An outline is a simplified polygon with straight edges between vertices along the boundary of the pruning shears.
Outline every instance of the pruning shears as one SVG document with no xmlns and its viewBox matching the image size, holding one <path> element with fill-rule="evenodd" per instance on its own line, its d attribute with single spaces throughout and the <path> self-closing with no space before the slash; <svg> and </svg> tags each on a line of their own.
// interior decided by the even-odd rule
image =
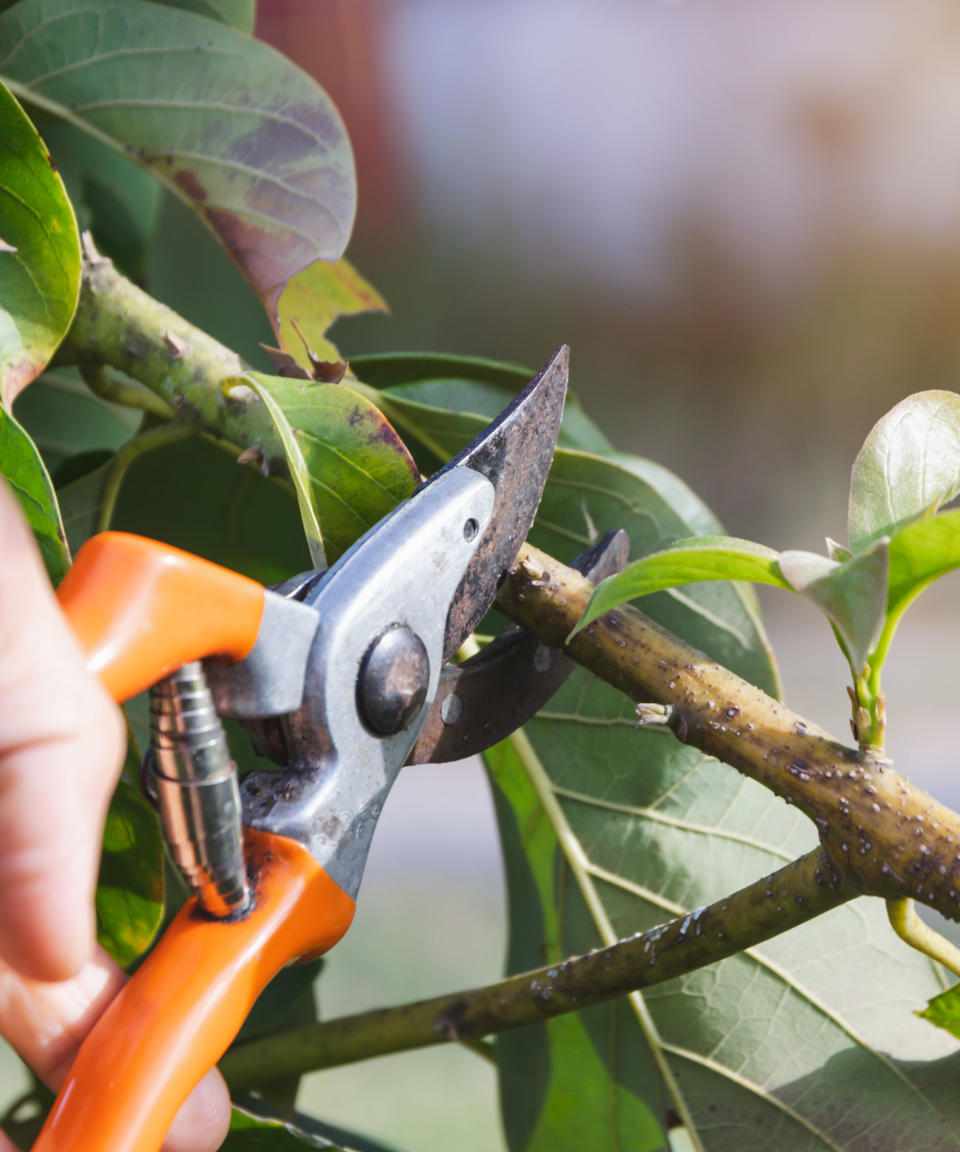
<svg viewBox="0 0 960 1152">
<path fill-rule="evenodd" d="M 118 702 L 150 687 L 152 748 L 144 760 L 144 788 L 160 810 L 167 845 L 195 893 L 85 1040 L 35 1146 L 35 1152 L 148 1152 L 159 1149 L 179 1105 L 227 1049 L 263 987 L 286 963 L 323 954 L 347 932 L 372 836 L 387 793 L 404 763 L 453 760 L 487 749 L 534 714 L 569 674 L 571 662 L 518 629 L 510 629 L 470 661 L 447 663 L 487 612 L 533 521 L 556 445 L 567 382 L 567 351 L 564 347 L 476 440 L 366 534 L 331 569 L 304 573 L 273 589 L 166 545 L 120 533 L 106 533 L 85 543 L 57 593 L 83 648 L 89 664 Z M 255 771 L 239 781 L 223 733 L 221 717 L 236 717 L 250 730 L 256 749 L 280 765 L 280 771 Z M 596 578 L 622 566 L 625 552 L 621 533 L 582 558 L 581 568 Z"/>
</svg>

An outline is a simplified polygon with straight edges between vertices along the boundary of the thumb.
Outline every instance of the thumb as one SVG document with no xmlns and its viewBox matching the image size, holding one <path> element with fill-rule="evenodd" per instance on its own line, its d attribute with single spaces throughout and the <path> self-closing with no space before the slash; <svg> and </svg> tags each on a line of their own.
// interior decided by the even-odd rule
<svg viewBox="0 0 960 1152">
<path fill-rule="evenodd" d="M 82 653 L 55 599 L 32 536 L 9 489 L 0 482 L 0 956 L 25 975 L 42 980 L 61 980 L 73 975 L 90 956 L 94 941 L 93 899 L 103 822 L 122 759 L 125 740 L 121 713 L 85 667 Z"/>
</svg>

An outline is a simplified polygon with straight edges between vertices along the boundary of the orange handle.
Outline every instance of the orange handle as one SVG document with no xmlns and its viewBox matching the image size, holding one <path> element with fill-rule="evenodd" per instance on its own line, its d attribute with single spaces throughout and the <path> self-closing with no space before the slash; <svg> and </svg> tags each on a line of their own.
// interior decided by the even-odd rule
<svg viewBox="0 0 960 1152">
<path fill-rule="evenodd" d="M 325 952 L 345 934 L 354 913 L 354 901 L 336 885 L 303 847 L 290 839 L 247 829 L 247 864 L 255 889 L 255 906 L 244 920 L 233 922 L 204 919 L 193 900 L 182 909 L 149 957 L 116 998 L 84 1041 L 32 1152 L 157 1152 L 175 1115 L 191 1090 L 228 1048 L 261 990 L 278 970 L 294 958 Z"/>
<path fill-rule="evenodd" d="M 130 698 L 188 661 L 216 655 L 236 661 L 246 657 L 256 641 L 264 606 L 264 588 L 250 579 L 175 548 L 131 534 L 110 531 L 91 538 L 81 548 L 56 594 L 87 658 L 88 665 L 118 703 Z"/>
</svg>

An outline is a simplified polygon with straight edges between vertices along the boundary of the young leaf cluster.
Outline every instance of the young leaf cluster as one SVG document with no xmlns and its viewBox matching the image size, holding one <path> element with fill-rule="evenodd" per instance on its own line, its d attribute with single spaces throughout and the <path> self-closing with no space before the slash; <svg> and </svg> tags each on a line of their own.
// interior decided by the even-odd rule
<svg viewBox="0 0 960 1152">
<path fill-rule="evenodd" d="M 666 589 L 696 582 L 720 580 L 751 581 L 790 590 L 807 598 L 826 615 L 851 669 L 854 687 L 854 733 L 864 747 L 882 748 L 884 719 L 880 674 L 897 627 L 907 608 L 930 583 L 960 565 L 960 512 L 940 510 L 960 492 L 960 395 L 943 391 L 927 391 L 906 398 L 881 419 L 871 431 L 853 465 L 849 504 L 849 548 L 828 539 L 828 556 L 798 550 L 778 552 L 755 542 L 722 536 L 702 536 L 679 539 L 639 559 L 625 571 L 604 581 L 597 589 L 576 631 L 620 604 Z"/>
</svg>

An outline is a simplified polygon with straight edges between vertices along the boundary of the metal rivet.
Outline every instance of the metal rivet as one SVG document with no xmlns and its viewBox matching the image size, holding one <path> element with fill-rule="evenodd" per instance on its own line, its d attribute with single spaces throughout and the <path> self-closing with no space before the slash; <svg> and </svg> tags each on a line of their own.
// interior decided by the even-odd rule
<svg viewBox="0 0 960 1152">
<path fill-rule="evenodd" d="M 463 703 L 461 698 L 455 693 L 450 693 L 442 702 L 440 713 L 442 722 L 447 725 L 453 725 L 457 723 L 462 716 L 463 708 Z"/>
<path fill-rule="evenodd" d="M 422 640 L 409 628 L 403 625 L 394 625 L 382 633 L 370 646 L 362 661 L 357 688 L 358 707 L 362 721 L 372 733 L 382 736 L 394 735 L 405 729 L 419 712 L 426 698 L 429 678 L 429 658 Z"/>
</svg>

